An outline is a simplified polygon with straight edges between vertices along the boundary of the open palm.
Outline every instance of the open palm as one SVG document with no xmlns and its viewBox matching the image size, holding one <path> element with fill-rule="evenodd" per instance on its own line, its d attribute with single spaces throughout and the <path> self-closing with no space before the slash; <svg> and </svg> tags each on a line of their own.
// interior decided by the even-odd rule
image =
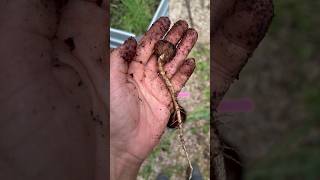
<svg viewBox="0 0 320 180">
<path fill-rule="evenodd" d="M 153 49 L 156 42 L 164 37 L 168 41 L 177 46 L 177 52 L 174 58 L 165 67 L 168 76 L 170 77 L 176 91 L 180 91 L 192 73 L 195 67 L 194 59 L 186 59 L 197 39 L 197 32 L 193 29 L 188 29 L 188 24 L 184 21 L 178 21 L 167 34 L 170 24 L 169 18 L 163 17 L 154 23 L 154 24 L 141 40 L 138 45 L 133 38 L 128 39 L 122 46 L 112 51 L 110 58 L 111 68 L 110 72 L 111 78 L 110 88 L 111 92 L 111 147 L 115 152 L 123 151 L 137 158 L 137 160 L 143 161 L 158 142 L 165 129 L 167 123 L 172 109 L 172 101 L 169 93 L 162 79 L 158 72 L 157 61 L 156 57 L 153 53 Z"/>
</svg>

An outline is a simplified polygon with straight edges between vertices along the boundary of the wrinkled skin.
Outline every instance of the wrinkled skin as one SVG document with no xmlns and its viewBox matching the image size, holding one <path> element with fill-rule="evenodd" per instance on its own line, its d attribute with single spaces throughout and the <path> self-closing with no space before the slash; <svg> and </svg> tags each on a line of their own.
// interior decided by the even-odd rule
<svg viewBox="0 0 320 180">
<path fill-rule="evenodd" d="M 165 65 L 165 69 L 176 91 L 179 92 L 186 82 L 192 73 L 195 67 L 195 63 L 193 59 L 186 59 L 197 39 L 197 31 L 188 28 L 186 21 L 178 21 L 168 33 L 167 37 L 164 37 L 170 26 L 170 22 L 168 18 L 163 17 L 154 23 L 154 24 L 137 45 L 134 39 L 130 39 L 123 45 L 117 49 L 113 50 L 110 56 L 110 85 L 111 107 L 110 111 L 111 123 L 111 172 L 115 172 L 111 179 L 134 179 L 142 162 L 159 142 L 168 122 L 173 107 L 171 97 L 167 88 L 158 72 L 157 61 L 157 56 L 153 54 L 156 42 L 163 38 L 178 47 L 175 55 L 171 61 Z M 136 167 L 133 171 L 127 170 Z"/>
<path fill-rule="evenodd" d="M 108 46 L 107 41 L 107 13 L 104 2 L 100 5 L 94 1 L 76 0 L 62 1 L 46 0 L 13 0 L 0 2 L 0 53 L 1 57 L 0 62 L 0 110 L 0 179 L 27 179 L 66 180 L 75 179 L 79 180 L 98 179 L 106 179 L 106 140 L 104 136 L 106 132 L 105 126 L 106 116 L 106 72 L 105 59 Z"/>
</svg>

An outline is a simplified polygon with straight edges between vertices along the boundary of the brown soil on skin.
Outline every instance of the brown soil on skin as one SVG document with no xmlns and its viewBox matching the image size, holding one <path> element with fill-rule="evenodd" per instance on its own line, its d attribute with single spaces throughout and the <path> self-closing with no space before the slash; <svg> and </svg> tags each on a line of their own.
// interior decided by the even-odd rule
<svg viewBox="0 0 320 180">
<path fill-rule="evenodd" d="M 186 176 L 187 162 L 184 154 L 181 148 L 176 130 L 167 130 L 161 139 L 161 144 L 167 144 L 166 139 L 170 138 L 168 150 L 160 150 L 159 154 L 155 157 L 151 157 L 145 161 L 139 173 L 138 180 L 149 179 L 155 179 L 160 172 L 163 172 L 170 176 L 170 179 L 179 180 L 185 180 Z M 200 118 L 191 122 L 186 121 L 184 124 L 184 134 L 189 155 L 190 155 L 192 162 L 196 162 L 200 169 L 204 180 L 209 180 L 209 158 L 210 152 L 209 131 L 203 131 L 203 128 L 209 126 L 209 122 L 208 120 Z M 193 49 L 193 51 L 201 51 L 200 45 L 209 50 L 209 26 L 210 20 L 209 9 L 209 0 L 194 0 L 192 3 L 191 12 L 193 13 L 194 23 L 195 23 L 193 27 L 198 31 L 199 35 L 197 43 Z M 182 91 L 191 93 L 190 97 L 183 99 L 179 99 L 179 103 L 184 107 L 187 112 L 187 117 L 197 107 L 210 104 L 209 102 L 204 100 L 204 91 L 205 87 L 209 87 L 209 81 L 204 81 L 202 75 L 196 71 L 200 71 L 196 68 L 195 71 L 190 78 Z M 182 19 L 187 21 L 190 23 L 185 5 L 185 0 L 170 0 L 169 11 L 169 16 L 172 22 L 186 23 L 178 20 Z M 150 164 L 152 168 L 148 178 L 142 177 L 145 175 L 144 168 Z M 209 56 L 202 56 L 195 59 L 196 64 L 200 61 L 209 61 Z M 188 63 L 194 63 L 191 59 Z"/>
<path fill-rule="evenodd" d="M 120 51 L 121 57 L 125 60 L 130 62 L 131 61 L 132 61 L 136 53 L 137 42 L 136 41 L 133 37 L 130 37 L 130 38 L 126 40 L 123 46 Z"/>
</svg>

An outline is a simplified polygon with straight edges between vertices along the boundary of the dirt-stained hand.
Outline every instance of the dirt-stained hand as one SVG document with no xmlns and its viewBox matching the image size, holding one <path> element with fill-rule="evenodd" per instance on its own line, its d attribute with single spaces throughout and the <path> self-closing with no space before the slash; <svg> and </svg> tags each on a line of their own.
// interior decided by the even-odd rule
<svg viewBox="0 0 320 180">
<path fill-rule="evenodd" d="M 239 74 L 256 48 L 264 37 L 270 25 L 273 15 L 273 7 L 272 0 L 214 0 L 212 5 L 213 9 L 211 12 L 211 49 L 212 53 L 211 74 L 211 81 L 212 87 L 211 92 L 213 99 L 213 109 L 216 109 L 219 103 L 233 81 L 234 80 L 239 78 Z"/>
<path fill-rule="evenodd" d="M 177 21 L 169 31 L 170 23 L 169 19 L 163 16 L 153 24 L 153 25 L 142 38 L 138 44 L 133 38 L 128 39 L 123 45 L 118 48 L 113 50 L 110 56 L 110 76 L 111 80 L 110 84 L 111 110 L 111 159 L 116 154 L 126 160 L 124 162 L 136 161 L 138 165 L 144 160 L 158 143 L 166 127 L 172 108 L 172 101 L 168 90 L 161 77 L 158 72 L 157 61 L 157 57 L 153 54 L 156 42 L 163 38 L 176 46 L 177 50 L 175 55 L 171 61 L 165 65 L 165 71 L 171 80 L 175 90 L 179 92 L 191 75 L 195 67 L 195 63 L 194 59 L 186 59 L 197 39 L 197 33 L 194 29 L 188 28 L 188 24 L 184 21 Z"/>
</svg>

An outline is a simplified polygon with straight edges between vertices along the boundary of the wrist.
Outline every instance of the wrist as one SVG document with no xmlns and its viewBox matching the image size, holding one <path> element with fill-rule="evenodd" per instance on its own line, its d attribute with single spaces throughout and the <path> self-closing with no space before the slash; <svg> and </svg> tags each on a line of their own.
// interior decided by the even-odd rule
<svg viewBox="0 0 320 180">
<path fill-rule="evenodd" d="M 132 180 L 136 179 L 138 173 L 141 165 L 143 161 L 134 155 L 127 152 L 121 151 L 111 148 L 110 151 L 110 161 L 111 159 L 110 165 L 111 169 L 110 170 L 111 180 L 115 180 L 119 179 L 124 180 Z"/>
</svg>

